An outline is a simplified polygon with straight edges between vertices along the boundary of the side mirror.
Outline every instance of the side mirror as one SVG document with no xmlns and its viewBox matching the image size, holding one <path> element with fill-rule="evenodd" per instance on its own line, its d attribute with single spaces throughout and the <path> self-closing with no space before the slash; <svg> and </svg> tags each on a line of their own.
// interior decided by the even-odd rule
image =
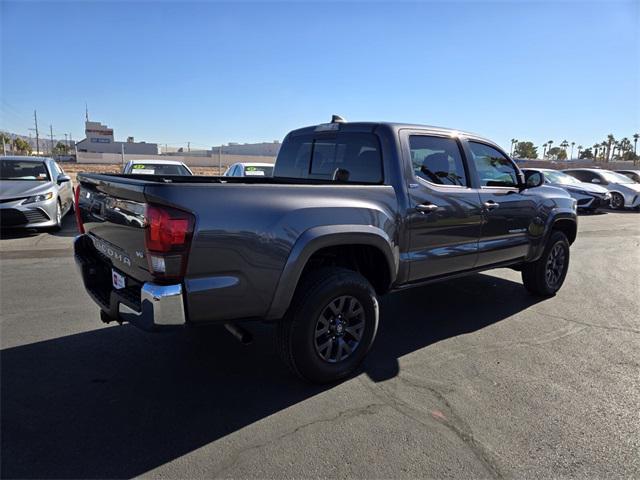
<svg viewBox="0 0 640 480">
<path fill-rule="evenodd" d="M 333 182 L 334 181 L 341 182 L 347 182 L 349 179 L 350 173 L 349 171 L 345 169 L 338 168 L 333 172 L 332 177 Z"/>
<path fill-rule="evenodd" d="M 542 173 L 535 171 L 526 171 L 525 174 L 525 188 L 533 188 L 538 187 L 544 184 L 544 177 Z"/>
<path fill-rule="evenodd" d="M 65 182 L 70 182 L 71 180 L 71 179 L 68 175 L 64 174 L 62 174 L 57 177 L 57 183 L 60 184 L 64 183 Z"/>
<path fill-rule="evenodd" d="M 598 184 L 602 183 L 601 182 L 599 178 L 593 178 L 591 181 L 591 183 Z"/>
</svg>

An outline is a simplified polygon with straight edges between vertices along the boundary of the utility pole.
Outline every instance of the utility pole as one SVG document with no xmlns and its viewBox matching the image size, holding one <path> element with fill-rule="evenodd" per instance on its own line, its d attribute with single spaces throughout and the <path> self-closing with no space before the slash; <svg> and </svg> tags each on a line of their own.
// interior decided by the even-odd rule
<svg viewBox="0 0 640 480">
<path fill-rule="evenodd" d="M 54 142 L 53 137 L 52 126 L 50 123 L 50 130 L 51 148 L 51 154 L 53 157 L 54 149 Z"/>
<path fill-rule="evenodd" d="M 39 155 L 39 136 L 37 118 L 37 112 L 38 111 L 34 110 L 34 121 L 35 125 L 36 143 L 36 155 Z"/>
<path fill-rule="evenodd" d="M 70 146 L 68 140 L 68 134 L 66 133 L 64 134 L 65 138 L 65 145 L 67 146 L 67 150 Z"/>
<path fill-rule="evenodd" d="M 186 151 L 190 152 L 190 142 L 186 142 L 188 143 L 188 150 Z"/>
<path fill-rule="evenodd" d="M 6 157 L 7 153 L 6 148 L 6 144 L 4 134 L 2 138 L 3 146 L 3 155 L 5 155 Z"/>
<path fill-rule="evenodd" d="M 121 147 L 121 162 L 124 167 L 125 162 L 124 151 L 124 145 L 122 142 Z"/>
<path fill-rule="evenodd" d="M 222 172 L 222 161 L 221 163 L 222 155 L 222 144 L 219 148 L 219 156 L 218 154 L 219 162 L 219 169 L 218 176 L 220 176 Z"/>
</svg>

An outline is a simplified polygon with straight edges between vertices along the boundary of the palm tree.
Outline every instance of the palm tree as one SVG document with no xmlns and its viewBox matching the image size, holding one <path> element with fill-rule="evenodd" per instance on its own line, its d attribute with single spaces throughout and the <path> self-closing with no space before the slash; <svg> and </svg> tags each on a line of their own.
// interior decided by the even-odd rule
<svg viewBox="0 0 640 480">
<path fill-rule="evenodd" d="M 510 155 L 513 155 L 513 150 L 514 146 L 517 142 L 519 140 L 512 138 L 511 141 L 511 150 Z"/>
<path fill-rule="evenodd" d="M 619 156 L 622 157 L 622 160 L 625 160 L 625 158 L 632 148 L 631 141 L 626 137 L 625 137 L 620 140 L 619 145 Z"/>
<path fill-rule="evenodd" d="M 606 162 L 609 162 L 611 157 L 612 149 L 612 145 L 615 141 L 615 138 L 613 134 L 608 134 L 607 136 L 606 145 L 607 149 L 606 150 Z"/>
<path fill-rule="evenodd" d="M 566 151 L 566 150 L 569 145 L 569 144 L 566 139 L 560 144 L 560 147 L 562 147 L 564 151 L 564 156 L 565 160 L 567 158 Z"/>
<path fill-rule="evenodd" d="M 634 150 L 634 156 L 633 161 L 635 166 L 637 162 L 637 144 L 639 137 L 640 139 L 640 135 L 639 133 L 635 133 L 633 136 Z"/>
<path fill-rule="evenodd" d="M 547 143 L 544 143 L 543 146 L 543 150 L 542 159 L 544 159 L 546 154 Z"/>
<path fill-rule="evenodd" d="M 552 147 L 553 141 L 554 140 L 550 140 L 546 143 L 548 143 L 548 150 L 550 151 Z"/>
<path fill-rule="evenodd" d="M 609 148 L 608 142 L 604 141 L 600 144 L 601 146 L 601 153 L 602 159 L 604 162 L 608 162 Z"/>
<path fill-rule="evenodd" d="M 14 149 L 23 154 L 31 153 L 32 152 L 32 148 L 30 144 L 21 138 L 20 137 L 16 137 L 13 142 L 14 144 Z"/>
<path fill-rule="evenodd" d="M 595 144 L 591 147 L 593 148 L 594 161 L 598 162 L 598 157 L 599 149 L 600 145 L 599 144 Z"/>
<path fill-rule="evenodd" d="M 583 146 L 582 145 L 578 145 L 577 150 L 578 148 L 577 153 L 578 160 L 580 158 L 580 154 L 583 148 Z"/>
<path fill-rule="evenodd" d="M 573 151 L 575 144 L 575 142 L 571 142 L 571 152 L 570 159 L 574 158 L 573 157 Z"/>
</svg>

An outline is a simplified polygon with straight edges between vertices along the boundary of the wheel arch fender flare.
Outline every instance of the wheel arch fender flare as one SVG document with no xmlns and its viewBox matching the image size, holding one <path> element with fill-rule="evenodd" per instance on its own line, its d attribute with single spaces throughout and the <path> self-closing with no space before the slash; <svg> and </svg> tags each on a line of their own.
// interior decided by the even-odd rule
<svg viewBox="0 0 640 480">
<path fill-rule="evenodd" d="M 546 220 L 544 224 L 545 228 L 544 232 L 540 239 L 532 244 L 531 252 L 527 259 L 527 263 L 538 260 L 542 254 L 552 231 L 558 229 L 564 232 L 567 235 L 570 245 L 575 241 L 577 234 L 577 216 L 572 210 L 566 209 L 560 209 L 553 212 Z"/>
<path fill-rule="evenodd" d="M 382 252 L 386 260 L 391 285 L 395 280 L 397 275 L 399 263 L 399 248 L 381 228 L 369 225 L 328 225 L 313 227 L 302 233 L 295 242 L 283 269 L 270 306 L 266 316 L 267 321 L 282 318 L 289 306 L 305 266 L 313 254 L 326 247 L 360 244 L 375 247 Z"/>
</svg>

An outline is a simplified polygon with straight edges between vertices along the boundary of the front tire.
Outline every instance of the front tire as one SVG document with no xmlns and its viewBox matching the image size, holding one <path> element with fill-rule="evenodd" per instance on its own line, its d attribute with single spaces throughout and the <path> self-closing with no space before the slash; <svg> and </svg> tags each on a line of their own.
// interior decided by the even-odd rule
<svg viewBox="0 0 640 480">
<path fill-rule="evenodd" d="M 556 230 L 552 232 L 550 237 L 541 256 L 537 261 L 524 264 L 522 271 L 522 278 L 524 286 L 527 290 L 535 295 L 546 297 L 554 296 L 561 287 L 565 280 L 569 265 L 570 251 L 568 239 L 564 233 Z"/>
<path fill-rule="evenodd" d="M 378 325 L 379 311 L 376 293 L 370 283 L 360 273 L 340 268 L 323 268 L 308 274 L 300 281 L 290 307 L 285 316 L 279 323 L 277 329 L 277 340 L 280 356 L 295 374 L 306 380 L 316 383 L 334 382 L 349 376 L 360 365 L 374 341 Z"/>
<path fill-rule="evenodd" d="M 619 210 L 624 208 L 624 198 L 620 193 L 614 192 L 613 191 L 611 198 L 611 202 L 610 204 L 612 209 Z"/>
<path fill-rule="evenodd" d="M 61 230 L 62 226 L 62 207 L 59 198 L 56 204 L 55 221 L 56 223 L 51 228 L 52 231 L 57 231 Z"/>
</svg>

